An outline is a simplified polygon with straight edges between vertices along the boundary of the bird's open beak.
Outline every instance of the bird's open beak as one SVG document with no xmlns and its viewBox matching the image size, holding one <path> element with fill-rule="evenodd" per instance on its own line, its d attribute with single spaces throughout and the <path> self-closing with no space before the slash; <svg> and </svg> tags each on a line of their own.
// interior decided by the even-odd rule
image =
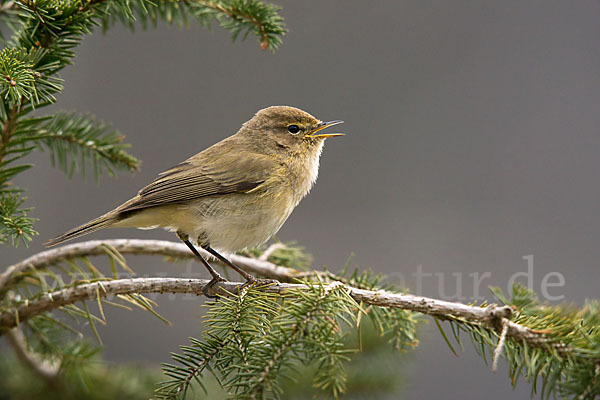
<svg viewBox="0 0 600 400">
<path fill-rule="evenodd" d="M 345 134 L 341 133 L 325 133 L 317 134 L 318 132 L 331 126 L 337 125 L 342 123 L 345 121 L 338 120 L 334 120 L 336 121 L 323 122 L 315 129 L 310 132 L 309 136 L 315 138 L 323 138 L 339 136 L 343 136 Z"/>
</svg>

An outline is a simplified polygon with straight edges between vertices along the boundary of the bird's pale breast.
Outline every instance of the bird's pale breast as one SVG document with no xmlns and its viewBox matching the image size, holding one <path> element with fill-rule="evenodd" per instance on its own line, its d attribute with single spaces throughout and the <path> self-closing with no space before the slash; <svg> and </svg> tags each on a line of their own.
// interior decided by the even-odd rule
<svg viewBox="0 0 600 400">
<path fill-rule="evenodd" d="M 199 238 L 200 242 L 206 240 L 211 247 L 230 252 L 237 251 L 252 246 L 262 244 L 278 231 L 289 216 L 296 205 L 289 193 L 280 190 L 276 196 L 257 193 L 240 194 L 214 199 L 207 199 L 188 206 L 188 213 L 196 216 L 198 224 L 192 224 L 188 227 L 193 230 L 194 236 Z"/>
</svg>

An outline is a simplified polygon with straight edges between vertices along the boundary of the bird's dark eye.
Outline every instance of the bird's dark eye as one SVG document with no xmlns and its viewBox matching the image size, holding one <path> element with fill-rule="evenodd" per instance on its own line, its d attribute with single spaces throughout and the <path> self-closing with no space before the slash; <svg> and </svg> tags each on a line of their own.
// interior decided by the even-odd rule
<svg viewBox="0 0 600 400">
<path fill-rule="evenodd" d="M 300 129 L 298 125 L 289 125 L 288 128 L 288 130 L 290 133 L 295 135 L 296 134 L 300 131 Z"/>
</svg>

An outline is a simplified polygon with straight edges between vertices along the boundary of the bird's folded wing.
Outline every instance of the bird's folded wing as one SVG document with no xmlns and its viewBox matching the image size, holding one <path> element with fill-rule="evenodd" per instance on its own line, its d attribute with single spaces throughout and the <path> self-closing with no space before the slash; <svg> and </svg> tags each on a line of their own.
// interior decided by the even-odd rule
<svg viewBox="0 0 600 400">
<path fill-rule="evenodd" d="M 238 155 L 232 154 L 211 163 L 192 158 L 160 174 L 158 178 L 138 192 L 138 196 L 121 206 L 119 212 L 124 212 L 157 206 L 184 202 L 208 196 L 236 193 L 243 193 L 253 190 L 266 181 L 274 171 L 275 162 L 263 156 L 241 159 Z"/>
</svg>

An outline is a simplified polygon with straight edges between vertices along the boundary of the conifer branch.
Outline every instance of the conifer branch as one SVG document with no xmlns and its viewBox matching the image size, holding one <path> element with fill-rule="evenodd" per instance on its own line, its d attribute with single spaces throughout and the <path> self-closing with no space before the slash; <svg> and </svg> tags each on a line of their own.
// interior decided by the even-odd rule
<svg viewBox="0 0 600 400">
<path fill-rule="evenodd" d="M 456 319 L 478 324 L 497 332 L 501 332 L 505 320 L 507 320 L 507 337 L 527 342 L 529 345 L 537 347 L 550 343 L 547 336 L 510 321 L 514 310 L 509 306 L 490 305 L 486 307 L 472 306 L 408 294 L 397 293 L 381 290 L 368 290 L 347 286 L 350 295 L 358 302 L 382 307 L 397 308 L 414 311 L 444 319 Z M 40 299 L 21 306 L 12 312 L 4 312 L 0 318 L 0 326 L 7 328 L 15 326 L 17 322 L 64 305 L 87 299 L 95 298 L 98 287 L 102 287 L 101 296 L 136 293 L 188 293 L 200 295 L 202 288 L 208 281 L 196 279 L 155 278 L 135 278 L 87 284 L 46 294 Z M 161 255 L 179 258 L 195 258 L 184 244 L 165 241 L 130 239 L 114 239 L 102 241 L 90 241 L 64 246 L 37 254 L 11 267 L 0 276 L 0 290 L 13 277 L 29 269 L 41 269 L 57 263 L 63 260 L 106 253 L 106 247 L 113 248 L 122 254 L 138 254 Z M 282 281 L 290 281 L 297 275 L 297 271 L 267 262 L 243 256 L 231 255 L 230 260 L 246 271 Z M 282 294 L 291 289 L 307 288 L 304 285 L 282 283 L 264 289 L 269 292 Z M 243 284 L 234 282 L 226 282 L 219 285 L 220 289 L 234 293 Z M 562 352 L 568 350 L 561 343 L 551 345 Z"/>
<path fill-rule="evenodd" d="M 114 168 L 135 171 L 139 168 L 140 161 L 125 151 L 130 145 L 122 142 L 125 137 L 105 123 L 97 121 L 92 117 L 87 115 L 78 115 L 70 113 L 58 113 L 34 131 L 29 138 L 33 142 L 50 150 L 53 164 L 57 164 L 61 170 L 71 177 L 75 169 L 79 169 L 84 177 L 86 162 L 91 163 L 94 174 L 97 181 L 103 171 L 107 171 L 110 175 L 114 175 Z"/>
<path fill-rule="evenodd" d="M 319 272 L 309 275 L 262 260 L 237 255 L 230 259 L 251 273 L 292 282 L 299 276 L 311 276 L 318 281 L 299 283 L 282 283 L 252 289 L 252 296 L 239 297 L 244 284 L 237 282 L 224 282 L 217 286 L 222 299 L 209 307 L 216 317 L 207 321 L 208 330 L 201 340 L 192 339 L 192 346 L 183 346 L 184 355 L 172 355 L 180 365 L 164 365 L 164 372 L 172 379 L 162 383 L 157 394 L 163 398 L 173 398 L 186 391 L 192 380 L 202 385 L 200 378 L 205 368 L 222 378 L 228 377 L 222 385 L 231 393 L 242 394 L 254 391 L 259 397 L 280 391 L 277 375 L 271 372 L 292 362 L 306 363 L 317 358 L 331 374 L 316 374 L 314 384 L 318 387 L 332 389 L 334 394 L 344 392 L 345 373 L 343 369 L 344 347 L 341 343 L 341 331 L 334 321 L 347 315 L 353 316 L 359 309 L 368 314 L 382 333 L 392 333 L 391 342 L 398 348 L 415 345 L 415 322 L 411 313 L 416 312 L 449 322 L 456 340 L 460 343 L 460 331 L 468 332 L 484 360 L 488 348 L 495 367 L 501 355 L 507 360 L 513 385 L 521 373 L 532 382 L 535 392 L 537 377 L 543 376 L 542 398 L 552 393 L 597 393 L 598 375 L 593 367 L 600 364 L 600 356 L 594 346 L 598 338 L 594 323 L 598 318 L 598 304 L 591 301 L 583 310 L 568 310 L 540 305 L 531 292 L 515 287 L 512 300 L 507 299 L 495 289 L 495 294 L 505 305 L 465 305 L 378 288 L 371 277 L 355 274 L 347 279 L 328 272 Z M 17 288 L 21 279 L 27 276 L 36 277 L 36 271 L 62 263 L 73 264 L 79 257 L 90 266 L 92 276 L 86 275 L 60 290 L 45 290 L 24 300 L 6 300 L 0 312 L 0 333 L 24 322 L 31 323 L 36 316 L 58 309 L 100 321 L 86 310 L 72 308 L 76 302 L 95 300 L 100 304 L 104 298 L 117 296 L 154 312 L 141 293 L 184 293 L 200 295 L 208 281 L 200 279 L 156 278 L 118 279 L 116 273 L 113 279 L 98 275 L 85 256 L 104 254 L 126 267 L 120 253 L 161 255 L 176 258 L 194 257 L 183 244 L 162 241 L 121 239 L 78 243 L 40 253 L 13 266 L 0 276 L 0 283 L 7 288 Z M 311 320 L 311 327 L 303 330 L 302 337 L 294 335 L 293 327 L 302 321 L 324 288 L 338 294 L 319 304 L 320 311 Z M 273 296 L 277 299 L 293 298 L 276 310 L 271 307 L 277 302 L 264 296 Z M 243 341 L 228 340 L 237 330 Z M 344 300 L 346 295 L 353 305 Z M 287 343 L 285 337 L 294 339 Z"/>
<path fill-rule="evenodd" d="M 15 352 L 20 361 L 37 375 L 46 381 L 51 384 L 58 384 L 58 379 L 59 369 L 53 364 L 39 357 L 39 355 L 29 350 L 28 347 L 26 338 L 20 328 L 16 327 L 5 332 L 9 343 Z"/>
<path fill-rule="evenodd" d="M 12 278 L 11 285 L 20 279 L 19 275 L 29 269 L 40 270 L 65 260 L 106 254 L 106 248 L 111 248 L 122 254 L 159 255 L 181 259 L 195 259 L 195 257 L 184 244 L 175 242 L 156 240 L 124 239 L 112 239 L 108 240 L 98 240 L 88 241 L 66 245 L 38 253 L 22 261 L 7 268 L 5 272 L 0 275 L 0 292 Z M 229 259 L 247 272 L 288 283 L 303 273 L 293 269 L 276 265 L 270 262 L 233 254 Z M 198 251 L 206 258 L 212 260 L 214 257 L 199 247 Z M 219 262 L 216 258 L 213 262 Z"/>
<path fill-rule="evenodd" d="M 2 126 L 0 133 L 0 166 L 3 166 L 5 162 L 4 160 L 7 153 L 9 149 L 9 143 L 16 125 L 16 122 L 18 114 L 19 106 L 16 104 L 10 108 Z M 13 78 L 6 74 L 5 79 L 8 80 L 10 79 L 8 85 L 12 85 L 12 80 Z M 0 189 L 4 186 L 4 182 L 0 182 Z"/>
<path fill-rule="evenodd" d="M 280 7 L 254 0 L 249 1 L 233 1 L 229 2 L 219 1 L 198 1 L 198 3 L 203 5 L 208 8 L 224 14 L 234 22 L 244 23 L 248 33 L 252 29 L 259 37 L 260 45 L 262 50 L 270 49 L 274 50 L 281 42 L 280 36 L 286 33 L 285 27 L 282 23 L 282 19 L 277 13 Z M 242 30 L 242 26 L 235 28 L 235 24 L 226 24 L 222 23 L 226 28 L 233 28 L 233 36 L 234 40 Z"/>
<path fill-rule="evenodd" d="M 33 225 L 36 219 L 26 216 L 30 208 L 20 208 L 26 199 L 21 197 L 18 191 L 8 192 L 2 192 L 0 189 L 0 244 L 7 241 L 16 246 L 20 241 L 26 244 L 30 241 L 32 236 L 38 233 L 33 229 Z M 1 274 L 0 281 L 2 281 Z"/>
<path fill-rule="evenodd" d="M 513 314 L 512 307 L 491 305 L 484 307 L 472 306 L 408 294 L 368 290 L 346 287 L 350 296 L 358 302 L 382 307 L 397 308 L 414 311 L 444 319 L 454 319 L 479 324 L 495 331 L 507 320 L 507 337 L 527 342 L 531 346 L 540 347 L 551 342 L 545 334 L 537 332 L 508 320 Z M 48 311 L 84 300 L 92 300 L 101 297 L 109 297 L 137 293 L 177 293 L 203 295 L 202 289 L 210 281 L 202 279 L 170 278 L 131 278 L 89 283 L 44 294 L 39 299 L 0 314 L 0 328 L 12 328 L 32 317 Z M 264 287 L 262 290 L 268 293 L 285 294 L 292 290 L 308 290 L 309 286 L 302 284 L 280 283 L 275 285 Z M 235 293 L 243 286 L 243 282 L 223 282 L 218 285 L 221 294 Z M 567 346 L 555 343 L 551 346 L 563 352 L 569 351 Z M 156 250 L 144 254 L 157 254 Z"/>
<path fill-rule="evenodd" d="M 257 36 L 262 50 L 269 49 L 274 52 L 281 43 L 283 35 L 287 32 L 283 19 L 279 14 L 280 7 L 275 5 L 258 0 L 185 0 L 152 2 L 148 0 L 140 0 L 129 2 L 123 2 L 119 0 L 97 0 L 98 4 L 102 3 L 99 8 L 106 17 L 102 22 L 105 29 L 116 19 L 133 28 L 135 20 L 139 19 L 145 28 L 149 21 L 155 24 L 160 20 L 181 26 L 188 25 L 190 16 L 196 19 L 199 24 L 210 27 L 212 21 L 217 21 L 221 27 L 231 32 L 232 39 L 236 40 L 241 34 L 244 40 L 251 33 Z"/>
</svg>

